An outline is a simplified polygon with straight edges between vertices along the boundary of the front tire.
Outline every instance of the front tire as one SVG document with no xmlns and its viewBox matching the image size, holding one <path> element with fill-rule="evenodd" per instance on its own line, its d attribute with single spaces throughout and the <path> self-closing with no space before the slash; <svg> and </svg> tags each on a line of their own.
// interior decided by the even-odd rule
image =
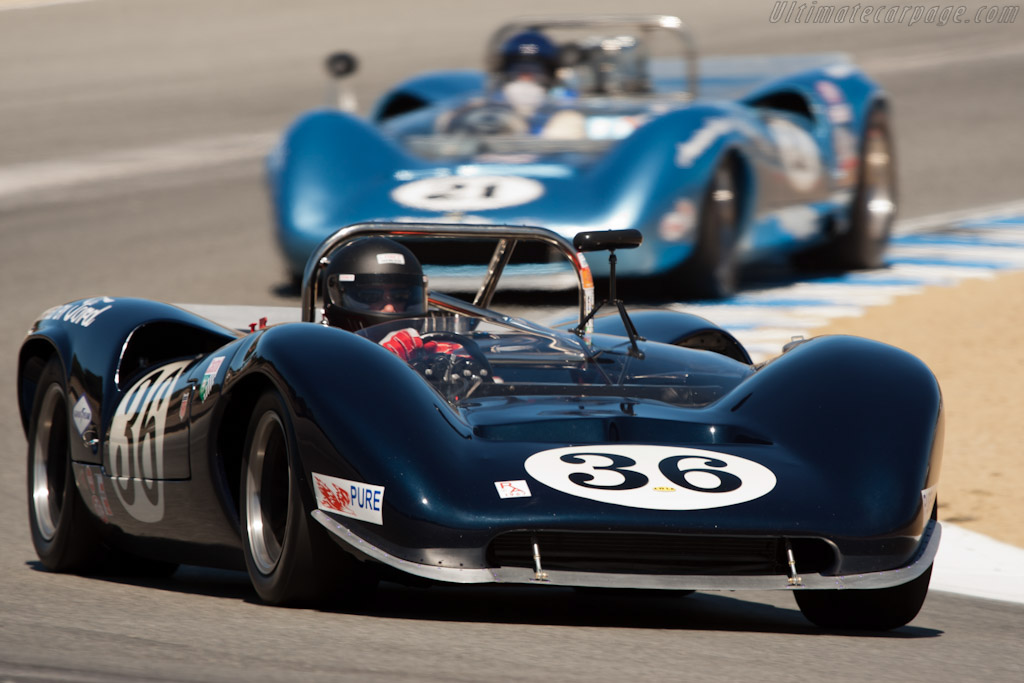
<svg viewBox="0 0 1024 683">
<path fill-rule="evenodd" d="M 332 588 L 345 585 L 356 561 L 327 538 L 323 529 L 313 527 L 301 499 L 294 433 L 284 401 L 277 392 L 269 391 L 256 402 L 246 439 L 241 473 L 240 508 L 243 551 L 251 583 L 262 600 L 273 605 L 293 605 L 322 600 L 333 592 Z"/>
<path fill-rule="evenodd" d="M 730 296 L 737 291 L 739 279 L 739 268 L 736 250 L 739 227 L 739 202 L 735 170 L 729 161 L 724 161 L 717 167 L 701 204 L 696 246 L 692 254 L 679 268 L 675 275 L 675 294 L 681 298 L 721 299 Z"/>
<path fill-rule="evenodd" d="M 94 520 L 79 495 L 74 477 L 70 447 L 73 434 L 63 373 L 59 360 L 55 356 L 44 367 L 40 376 L 30 419 L 27 477 L 29 520 L 33 544 L 41 563 L 49 570 L 59 572 L 84 572 L 95 569 L 99 551 L 99 543 Z"/>
<path fill-rule="evenodd" d="M 922 606 L 927 594 L 932 569 L 930 565 L 923 574 L 906 584 L 883 589 L 799 590 L 794 593 L 799 608 L 806 618 L 820 627 L 840 629 L 891 630 L 905 625 L 916 617 Z"/>
</svg>

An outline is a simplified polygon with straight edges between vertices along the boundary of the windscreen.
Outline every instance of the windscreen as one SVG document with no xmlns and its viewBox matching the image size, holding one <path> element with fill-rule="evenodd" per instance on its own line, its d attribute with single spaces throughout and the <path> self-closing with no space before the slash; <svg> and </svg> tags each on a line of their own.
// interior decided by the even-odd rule
<svg viewBox="0 0 1024 683">
<path fill-rule="evenodd" d="M 716 353 L 657 344 L 641 344 L 642 357 L 634 353 L 627 339 L 598 335 L 588 341 L 571 333 L 549 330 L 518 319 L 501 316 L 490 320 L 458 315 L 414 318 L 368 328 L 360 333 L 400 356 L 449 402 L 457 406 L 491 397 L 510 396 L 612 396 L 654 400 L 679 406 L 697 407 L 709 404 L 725 394 L 751 373 L 751 367 Z"/>
</svg>

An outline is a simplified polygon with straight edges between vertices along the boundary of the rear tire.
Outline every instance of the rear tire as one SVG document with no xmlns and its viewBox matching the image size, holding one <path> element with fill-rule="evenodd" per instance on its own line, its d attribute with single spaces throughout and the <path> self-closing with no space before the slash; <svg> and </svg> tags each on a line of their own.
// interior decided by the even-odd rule
<svg viewBox="0 0 1024 683">
<path fill-rule="evenodd" d="M 276 391 L 269 391 L 256 402 L 246 439 L 241 473 L 240 512 L 243 551 L 251 583 L 262 600 L 273 605 L 295 605 L 323 600 L 340 587 L 351 587 L 354 582 L 364 588 L 366 584 L 352 580 L 357 572 L 356 560 L 341 550 L 307 514 L 301 499 L 294 433 L 284 401 Z"/>
<path fill-rule="evenodd" d="M 922 575 L 903 585 L 883 589 L 799 590 L 794 593 L 798 606 L 806 618 L 820 627 L 841 629 L 890 630 L 905 625 L 914 619 L 922 607 L 927 594 L 932 569 L 930 565 Z"/>
<path fill-rule="evenodd" d="M 681 298 L 721 299 L 730 296 L 737 291 L 739 279 L 739 269 L 736 251 L 739 225 L 739 205 L 735 170 L 729 161 L 724 161 L 716 169 L 701 204 L 696 246 L 692 254 L 675 272 L 675 294 Z"/>
<path fill-rule="evenodd" d="M 33 544 L 41 563 L 49 570 L 59 572 L 85 572 L 95 569 L 99 551 L 99 541 L 94 519 L 81 498 L 75 482 L 70 447 L 74 432 L 70 426 L 71 421 L 62 367 L 55 356 L 44 367 L 40 376 L 31 414 L 29 434 L 27 477 L 29 520 Z"/>
<path fill-rule="evenodd" d="M 884 266 L 884 254 L 891 235 L 897 203 L 896 171 L 888 117 L 884 107 L 876 106 L 869 115 L 860 145 L 857 187 L 850 210 L 849 229 L 825 245 L 798 255 L 794 258 L 794 265 L 804 268 L 834 270 L 874 269 Z"/>
</svg>

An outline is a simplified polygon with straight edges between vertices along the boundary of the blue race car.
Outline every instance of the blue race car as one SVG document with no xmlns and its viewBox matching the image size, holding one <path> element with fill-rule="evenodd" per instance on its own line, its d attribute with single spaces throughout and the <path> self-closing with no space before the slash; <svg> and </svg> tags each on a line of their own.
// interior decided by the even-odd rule
<svg viewBox="0 0 1024 683">
<path fill-rule="evenodd" d="M 831 269 L 879 267 L 895 215 L 896 187 L 887 98 L 878 86 L 839 55 L 707 58 L 699 61 L 688 29 L 674 16 L 616 16 L 583 19 L 519 21 L 504 26 L 488 41 L 485 70 L 431 71 L 401 83 L 381 97 L 366 120 L 353 114 L 354 102 L 343 78 L 356 70 L 356 58 L 340 52 L 328 59 L 328 69 L 338 80 L 339 108 L 307 112 L 292 125 L 267 160 L 268 182 L 279 243 L 294 281 L 299 282 L 308 257 L 325 237 L 343 225 L 372 220 L 493 224 L 542 224 L 567 238 L 594 229 L 640 229 L 643 247 L 621 255 L 619 275 L 658 279 L 659 290 L 673 297 L 724 297 L 736 290 L 741 265 L 784 254 L 800 265 Z M 473 259 L 464 248 L 435 250 L 426 261 L 454 270 Z M 534 262 L 547 262 L 550 254 L 527 255 Z"/>
</svg>

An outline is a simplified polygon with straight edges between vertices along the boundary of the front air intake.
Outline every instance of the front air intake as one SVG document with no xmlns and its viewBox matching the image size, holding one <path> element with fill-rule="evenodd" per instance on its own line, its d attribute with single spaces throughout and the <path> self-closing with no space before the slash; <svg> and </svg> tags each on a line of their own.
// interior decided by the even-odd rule
<svg viewBox="0 0 1024 683">
<path fill-rule="evenodd" d="M 787 575 L 786 539 L 779 537 L 754 537 L 687 535 L 611 532 L 515 531 L 496 536 L 488 547 L 487 558 L 492 567 L 533 567 L 533 540 L 537 542 L 542 556 L 544 569 L 583 572 L 668 575 Z M 800 571 L 806 573 L 826 572 L 837 563 L 832 547 L 823 539 L 797 538 L 790 541 L 800 564 Z"/>
</svg>

